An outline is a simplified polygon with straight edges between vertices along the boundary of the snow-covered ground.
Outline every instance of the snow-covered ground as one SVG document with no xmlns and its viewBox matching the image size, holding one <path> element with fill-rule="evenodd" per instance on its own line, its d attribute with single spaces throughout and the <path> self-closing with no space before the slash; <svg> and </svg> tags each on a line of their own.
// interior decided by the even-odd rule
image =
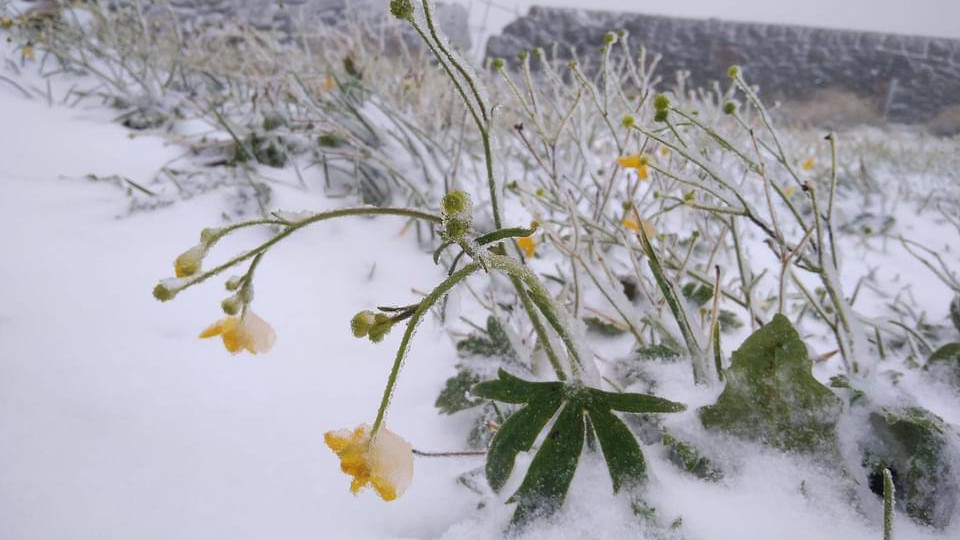
<svg viewBox="0 0 960 540">
<path fill-rule="evenodd" d="M 348 321 L 358 311 L 390 300 L 401 305 L 415 300 L 445 275 L 417 246 L 412 229 L 393 218 L 327 222 L 301 232 L 271 252 L 258 271 L 256 311 L 278 330 L 277 345 L 269 355 L 229 355 L 216 340 L 199 341 L 196 334 L 221 315 L 218 305 L 223 293 L 214 285 L 189 290 L 172 303 L 160 304 L 149 294 L 157 280 L 171 275 L 173 257 L 196 243 L 201 228 L 222 224 L 224 209 L 232 204 L 229 190 L 218 190 L 151 211 L 128 213 L 129 201 L 122 186 L 85 177 L 119 175 L 146 185 L 162 165 L 183 151 L 156 137 L 132 133 L 110 120 L 116 112 L 95 107 L 92 100 L 74 108 L 26 99 L 9 84 L 0 85 L 0 527 L 0 540 L 101 539 L 499 538 L 512 510 L 499 498 L 478 496 L 456 480 L 483 465 L 480 457 L 416 458 L 414 483 L 404 497 L 387 504 L 368 491 L 353 497 L 335 455 L 323 444 L 323 432 L 372 421 L 400 335 L 397 329 L 378 346 L 350 336 Z M 722 483 L 706 483 L 679 472 L 653 447 L 646 451 L 652 478 L 650 501 L 666 524 L 682 517 L 682 537 L 698 540 L 843 538 L 855 540 L 880 538 L 879 501 L 856 512 L 823 464 L 741 445 L 711 449 L 737 466 Z M 422 451 L 462 450 L 467 426 L 455 416 L 439 416 L 433 405 L 439 388 L 455 372 L 456 352 L 446 331 L 431 319 L 419 330 L 389 417 L 389 426 Z M 646 538 L 625 500 L 611 495 L 607 473 L 593 456 L 577 472 L 563 515 L 528 532 L 530 538 Z M 848 246 L 851 279 L 876 264 L 882 282 L 913 281 L 915 299 L 938 321 L 947 312 L 944 288 L 895 246 Z M 660 394 L 692 405 L 670 425 L 681 431 L 695 423 L 693 408 L 713 401 L 715 390 L 691 390 L 686 366 L 674 365 L 661 372 Z M 922 403 L 951 423 L 960 422 L 957 396 L 944 388 L 928 388 L 912 374 L 903 379 Z M 274 207 L 291 210 L 332 208 L 350 201 L 325 199 L 318 191 L 274 184 Z M 960 538 L 960 524 L 941 532 L 923 529 L 899 515 L 897 539 Z M 212 256 L 227 256 L 268 236 L 261 230 L 224 241 Z M 890 209 L 904 225 L 902 233 L 933 226 L 907 205 Z M 956 248 L 947 226 L 935 233 Z M 832 368 L 817 367 L 822 381 Z"/>
</svg>

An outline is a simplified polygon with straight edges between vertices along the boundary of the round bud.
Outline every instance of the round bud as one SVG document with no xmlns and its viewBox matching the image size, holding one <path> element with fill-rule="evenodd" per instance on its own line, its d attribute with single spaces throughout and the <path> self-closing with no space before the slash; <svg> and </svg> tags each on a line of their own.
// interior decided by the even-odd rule
<svg viewBox="0 0 960 540">
<path fill-rule="evenodd" d="M 627 115 L 622 118 L 621 123 L 624 128 L 629 129 L 634 127 L 636 121 L 634 116 L 630 115 Z"/>
<path fill-rule="evenodd" d="M 543 197 L 545 194 L 545 190 L 542 188 L 537 188 L 537 191 L 536 189 L 535 194 L 539 197 Z"/>
<path fill-rule="evenodd" d="M 153 290 L 153 295 L 158 301 L 165 302 L 172 299 L 177 295 L 177 291 L 164 283 L 158 283 Z"/>
<path fill-rule="evenodd" d="M 608 32 L 604 34 L 603 39 L 604 44 L 609 45 L 616 43 L 617 39 L 617 35 L 612 32 Z"/>
<path fill-rule="evenodd" d="M 461 215 L 470 211 L 472 207 L 472 203 L 468 194 L 463 191 L 457 190 L 446 193 L 441 202 L 443 212 L 449 216 Z"/>
<path fill-rule="evenodd" d="M 667 121 L 668 115 L 668 111 L 666 110 L 657 110 L 654 116 L 654 120 L 657 122 L 661 122 L 662 123 Z"/>
<path fill-rule="evenodd" d="M 377 313 L 374 317 L 374 322 L 369 326 L 368 336 L 371 342 L 376 343 L 382 341 L 386 334 L 388 334 L 392 328 L 393 322 L 387 315 Z"/>
<path fill-rule="evenodd" d="M 464 240 L 470 229 L 470 222 L 464 219 L 456 217 L 449 217 L 444 220 L 445 230 L 445 234 L 448 240 L 458 242 Z"/>
<path fill-rule="evenodd" d="M 737 105 L 734 101 L 729 101 L 723 104 L 723 110 L 724 114 L 728 115 L 732 115 L 736 113 L 737 109 Z"/>
<path fill-rule="evenodd" d="M 351 331 L 354 337 L 361 338 L 367 335 L 371 327 L 375 322 L 375 314 L 367 309 L 358 313 L 351 319 L 350 323 Z"/>
<path fill-rule="evenodd" d="M 490 66 L 495 70 L 500 70 L 504 68 L 505 64 L 504 60 L 501 58 L 493 58 L 491 61 Z"/>
<path fill-rule="evenodd" d="M 521 63 L 527 60 L 528 56 L 528 52 L 524 51 L 521 52 L 517 54 L 517 58 Z"/>
<path fill-rule="evenodd" d="M 221 229 L 217 228 L 204 228 L 201 232 L 200 238 L 201 244 L 208 246 L 208 247 L 218 239 L 222 233 Z"/>
<path fill-rule="evenodd" d="M 667 110 L 670 106 L 670 101 L 668 97 L 664 94 L 657 94 L 654 99 L 654 108 L 658 111 L 662 111 Z"/>
<path fill-rule="evenodd" d="M 537 47 L 532 50 L 532 53 L 534 57 L 538 59 L 541 59 L 545 58 L 545 52 L 543 48 Z"/>
<path fill-rule="evenodd" d="M 413 18 L 414 10 L 411 0 L 391 0 L 390 7 L 391 14 L 398 19 L 403 20 L 410 20 Z"/>
<path fill-rule="evenodd" d="M 727 71 L 728 76 L 732 79 L 739 77 L 741 73 L 741 69 L 739 65 L 734 64 L 729 67 Z"/>
<path fill-rule="evenodd" d="M 626 29 L 622 29 L 617 32 L 620 39 L 624 39 L 628 37 L 629 33 Z"/>
<path fill-rule="evenodd" d="M 224 313 L 230 316 L 233 316 L 238 314 L 242 308 L 242 303 L 238 297 L 234 295 L 224 299 L 221 303 L 221 307 Z"/>
<path fill-rule="evenodd" d="M 572 70 L 577 69 L 578 65 L 578 63 L 576 60 L 572 60 L 568 62 L 568 68 Z"/>
<path fill-rule="evenodd" d="M 234 291 L 238 289 L 242 283 L 243 279 L 243 276 L 232 276 L 225 282 L 225 286 L 226 290 L 230 291 Z"/>
</svg>

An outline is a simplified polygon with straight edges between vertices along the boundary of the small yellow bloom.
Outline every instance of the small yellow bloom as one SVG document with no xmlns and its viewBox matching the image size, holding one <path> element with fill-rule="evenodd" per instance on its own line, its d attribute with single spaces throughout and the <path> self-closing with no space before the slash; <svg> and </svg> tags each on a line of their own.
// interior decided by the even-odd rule
<svg viewBox="0 0 960 540">
<path fill-rule="evenodd" d="M 814 157 L 810 157 L 801 164 L 801 166 L 802 170 L 807 171 L 808 171 L 812 170 L 815 164 L 815 159 Z"/>
<path fill-rule="evenodd" d="M 637 154 L 618 158 L 617 162 L 621 167 L 628 168 L 633 168 L 637 170 L 638 178 L 641 180 L 649 180 L 649 173 L 648 166 L 650 162 L 649 156 Z"/>
<path fill-rule="evenodd" d="M 371 441 L 369 425 L 363 424 L 353 430 L 343 429 L 325 433 L 324 438 L 326 443 L 340 458 L 342 471 L 353 477 L 350 488 L 355 495 L 369 483 L 384 501 L 391 501 L 402 495 L 412 481 L 413 471 L 413 454 L 411 445 L 401 437 L 385 428 L 381 428 Z"/>
<path fill-rule="evenodd" d="M 529 258 L 533 256 L 535 252 L 535 246 L 536 244 L 532 236 L 528 237 L 524 237 L 517 239 L 517 243 L 519 247 L 523 250 L 524 254 Z"/>
<path fill-rule="evenodd" d="M 23 57 L 28 60 L 35 60 L 36 55 L 34 47 L 31 45 L 26 45 L 21 48 L 21 53 Z"/>
<path fill-rule="evenodd" d="M 336 86 L 336 81 L 333 77 L 328 75 L 325 79 L 323 84 L 323 88 L 325 91 L 329 91 L 333 90 Z"/>
<path fill-rule="evenodd" d="M 656 230 L 653 224 L 646 220 L 640 220 L 639 223 L 633 219 L 627 218 L 622 221 L 623 226 L 634 231 L 639 231 L 642 225 L 644 232 L 648 238 L 652 238 L 656 235 Z"/>
<path fill-rule="evenodd" d="M 254 313 L 248 310 L 242 317 L 228 317 L 218 321 L 203 331 L 199 337 L 203 339 L 220 335 L 226 348 L 234 355 L 244 349 L 254 354 L 269 352 L 275 341 L 276 335 L 274 329 L 265 321 Z"/>
<path fill-rule="evenodd" d="M 669 148 L 665 146 L 661 146 L 659 150 L 660 155 L 664 157 L 668 156 L 670 152 Z"/>
<path fill-rule="evenodd" d="M 788 197 L 792 197 L 795 194 L 796 190 L 795 186 L 788 186 L 783 190 L 784 194 Z"/>
</svg>

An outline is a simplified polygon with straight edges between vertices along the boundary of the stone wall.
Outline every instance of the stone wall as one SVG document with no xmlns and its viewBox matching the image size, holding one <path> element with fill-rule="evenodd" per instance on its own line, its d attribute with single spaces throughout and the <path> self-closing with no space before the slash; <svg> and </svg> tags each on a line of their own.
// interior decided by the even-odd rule
<svg viewBox="0 0 960 540">
<path fill-rule="evenodd" d="M 960 40 L 825 29 L 793 26 L 687 19 L 647 15 L 534 7 L 524 16 L 507 26 L 501 35 L 491 38 L 487 45 L 487 56 L 512 58 L 519 52 L 560 43 L 560 53 L 569 58 L 570 47 L 575 47 L 579 57 L 595 55 L 605 31 L 627 29 L 637 50 L 642 43 L 649 51 L 662 54 L 658 72 L 667 82 L 672 81 L 677 70 L 690 70 L 692 86 L 703 86 L 714 80 L 724 80 L 730 64 L 742 64 L 749 81 L 759 86 L 764 100 L 812 101 L 826 94 L 854 95 L 881 117 L 893 122 L 910 123 L 928 122 L 960 107 Z"/>
</svg>

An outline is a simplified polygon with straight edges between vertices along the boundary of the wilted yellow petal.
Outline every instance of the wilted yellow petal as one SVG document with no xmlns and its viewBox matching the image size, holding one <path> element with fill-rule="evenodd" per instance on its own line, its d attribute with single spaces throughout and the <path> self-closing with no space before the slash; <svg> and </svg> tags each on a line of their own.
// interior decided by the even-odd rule
<svg viewBox="0 0 960 540">
<path fill-rule="evenodd" d="M 652 238 L 656 233 L 655 227 L 648 221 L 641 219 L 639 223 L 633 219 L 627 218 L 622 221 L 622 225 L 627 228 L 636 231 L 640 230 L 641 225 L 648 238 Z"/>
<path fill-rule="evenodd" d="M 230 352 L 235 354 L 245 349 L 254 354 L 268 352 L 272 347 L 276 337 L 273 328 L 265 321 L 250 310 L 241 318 L 235 317 L 228 317 L 217 322 L 206 329 L 200 334 L 199 338 L 207 338 L 220 335 L 226 349 Z"/>
<path fill-rule="evenodd" d="M 649 180 L 649 170 L 646 165 L 642 165 L 637 168 L 638 176 L 640 180 Z"/>
<path fill-rule="evenodd" d="M 517 244 L 523 251 L 526 257 L 532 257 L 535 252 L 535 240 L 531 237 L 523 237 L 518 239 L 517 240 Z"/>
<path fill-rule="evenodd" d="M 410 444 L 394 433 L 384 428 L 379 431 L 372 440 L 369 435 L 369 427 L 364 423 L 351 433 L 347 429 L 325 433 L 325 441 L 341 460 L 341 470 L 352 477 L 350 488 L 354 494 L 369 484 L 384 501 L 394 500 L 403 493 L 412 481 L 413 467 L 413 453 Z"/>
</svg>

